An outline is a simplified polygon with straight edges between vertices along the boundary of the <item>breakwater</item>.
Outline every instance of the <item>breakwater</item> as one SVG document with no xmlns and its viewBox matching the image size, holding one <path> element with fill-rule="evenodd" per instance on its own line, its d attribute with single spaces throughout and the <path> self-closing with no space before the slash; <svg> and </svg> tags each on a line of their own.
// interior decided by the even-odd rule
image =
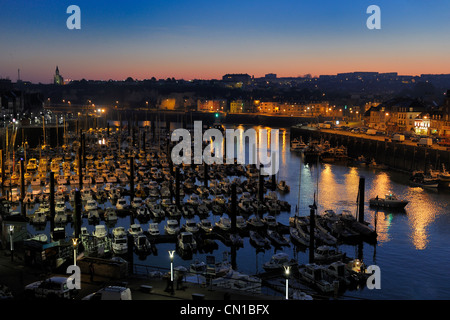
<svg viewBox="0 0 450 320">
<path fill-rule="evenodd" d="M 362 155 L 366 158 L 373 159 L 378 163 L 384 164 L 393 169 L 410 172 L 417 170 L 426 170 L 431 167 L 438 169 L 444 164 L 448 169 L 450 166 L 450 151 L 436 149 L 428 147 L 417 146 L 401 143 L 377 140 L 370 137 L 356 136 L 347 135 L 336 132 L 326 132 L 318 130 L 313 130 L 309 128 L 291 127 L 290 132 L 291 140 L 297 137 L 302 137 L 303 141 L 307 142 L 311 139 L 329 141 L 331 146 L 345 146 L 348 151 L 348 155 L 354 159 Z"/>
</svg>

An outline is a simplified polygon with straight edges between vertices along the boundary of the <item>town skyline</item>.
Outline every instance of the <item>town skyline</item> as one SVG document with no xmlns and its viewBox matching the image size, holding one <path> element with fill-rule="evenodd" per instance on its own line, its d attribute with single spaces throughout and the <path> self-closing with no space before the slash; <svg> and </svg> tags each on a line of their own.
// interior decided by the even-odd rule
<svg viewBox="0 0 450 320">
<path fill-rule="evenodd" d="M 445 76 L 450 75 L 450 72 L 446 73 L 438 73 L 426 72 L 418 74 L 402 74 L 394 70 L 385 72 L 370 70 L 356 70 L 343 72 L 319 74 L 313 73 L 307 73 L 295 75 L 294 74 L 288 75 L 281 75 L 270 71 L 255 75 L 248 72 L 227 72 L 212 78 L 178 78 L 169 74 L 165 76 L 157 77 L 154 75 L 150 74 L 141 78 L 136 77 L 130 74 L 119 78 L 101 78 L 97 77 L 89 78 L 85 77 L 77 78 L 73 78 L 64 73 L 64 69 L 59 67 L 61 65 L 55 65 L 56 68 L 63 70 L 60 75 L 64 77 L 64 81 L 66 85 L 72 81 L 80 81 L 84 80 L 89 81 L 125 81 L 130 78 L 136 81 L 142 81 L 154 79 L 159 80 L 173 79 L 182 81 L 207 80 L 215 80 L 222 81 L 225 75 L 246 75 L 256 79 L 261 79 L 272 76 L 272 79 L 307 78 L 333 77 L 348 75 L 352 75 L 361 74 L 366 75 L 370 74 L 391 75 L 401 77 L 412 77 L 410 78 L 425 76 Z M 55 69 L 53 69 L 53 75 L 49 71 L 50 76 L 48 81 L 32 81 L 23 77 L 23 69 L 18 68 L 15 76 L 4 76 L 0 73 L 0 79 L 6 79 L 12 81 L 13 83 L 17 80 L 28 82 L 35 84 L 54 84 Z"/>
</svg>

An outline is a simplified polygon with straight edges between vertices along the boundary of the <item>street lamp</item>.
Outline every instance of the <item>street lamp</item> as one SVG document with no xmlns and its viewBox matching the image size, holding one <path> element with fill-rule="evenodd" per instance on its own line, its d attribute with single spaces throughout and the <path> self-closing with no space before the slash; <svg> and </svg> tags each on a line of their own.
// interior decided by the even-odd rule
<svg viewBox="0 0 450 320">
<path fill-rule="evenodd" d="M 286 281 L 286 292 L 285 299 L 288 300 L 289 296 L 289 288 L 288 284 L 290 273 L 291 266 L 283 266 L 285 271 Z"/>
<path fill-rule="evenodd" d="M 173 263 L 175 250 L 168 251 L 169 253 L 169 254 L 171 262 L 171 266 L 170 271 L 171 269 L 170 273 L 171 271 L 171 279 L 172 283 L 174 281 L 173 272 Z"/>
<path fill-rule="evenodd" d="M 72 238 L 72 242 L 74 251 L 74 264 L 76 267 L 77 253 L 77 247 L 79 239 L 77 238 Z"/>
<path fill-rule="evenodd" d="M 14 226 L 12 225 L 9 226 L 10 242 L 11 257 L 11 261 L 13 261 L 14 251 L 14 245 L 13 238 Z"/>
</svg>

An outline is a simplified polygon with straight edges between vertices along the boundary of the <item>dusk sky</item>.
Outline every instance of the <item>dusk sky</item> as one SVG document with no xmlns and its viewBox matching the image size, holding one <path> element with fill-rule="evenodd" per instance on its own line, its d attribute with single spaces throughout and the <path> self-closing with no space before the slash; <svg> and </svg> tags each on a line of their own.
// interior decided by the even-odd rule
<svg viewBox="0 0 450 320">
<path fill-rule="evenodd" d="M 139 79 L 174 77 L 178 79 L 220 79 L 225 73 L 247 73 L 259 78 L 267 73 L 276 73 L 279 77 L 309 74 L 315 75 L 359 71 L 395 72 L 411 75 L 450 73 L 450 18 L 450 0 L 358 1 L 251 0 L 203 1 L 170 0 L 116 1 L 55 0 L 47 1 L 15 0 L 0 0 L 0 77 L 17 81 L 17 69 L 21 69 L 21 79 L 34 82 L 51 83 L 56 65 L 65 79 L 122 80 L 130 76 Z M 370 30 L 366 27 L 367 7 L 374 4 L 381 8 L 381 30 Z M 68 30 L 66 8 L 71 5 L 78 5 L 81 10 L 81 30 Z"/>
</svg>

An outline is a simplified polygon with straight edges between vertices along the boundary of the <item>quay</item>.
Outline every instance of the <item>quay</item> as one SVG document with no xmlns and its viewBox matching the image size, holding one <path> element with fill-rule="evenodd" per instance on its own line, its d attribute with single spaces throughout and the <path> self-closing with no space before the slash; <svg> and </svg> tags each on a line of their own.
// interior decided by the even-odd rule
<svg viewBox="0 0 450 320">
<path fill-rule="evenodd" d="M 385 165 L 392 169 L 407 172 L 411 172 L 417 170 L 423 170 L 426 172 L 430 166 L 435 167 L 438 171 L 443 163 L 447 168 L 450 167 L 450 151 L 443 147 L 437 146 L 428 147 L 420 146 L 412 142 L 398 142 L 386 141 L 385 137 L 377 136 L 371 136 L 364 134 L 356 134 L 342 131 L 327 129 L 319 129 L 306 126 L 293 126 L 289 128 L 291 141 L 296 138 L 301 137 L 306 144 L 310 139 L 328 141 L 333 146 L 343 146 L 347 148 L 349 157 L 356 158 L 362 155 L 368 159 L 373 159 L 377 162 Z"/>
</svg>

